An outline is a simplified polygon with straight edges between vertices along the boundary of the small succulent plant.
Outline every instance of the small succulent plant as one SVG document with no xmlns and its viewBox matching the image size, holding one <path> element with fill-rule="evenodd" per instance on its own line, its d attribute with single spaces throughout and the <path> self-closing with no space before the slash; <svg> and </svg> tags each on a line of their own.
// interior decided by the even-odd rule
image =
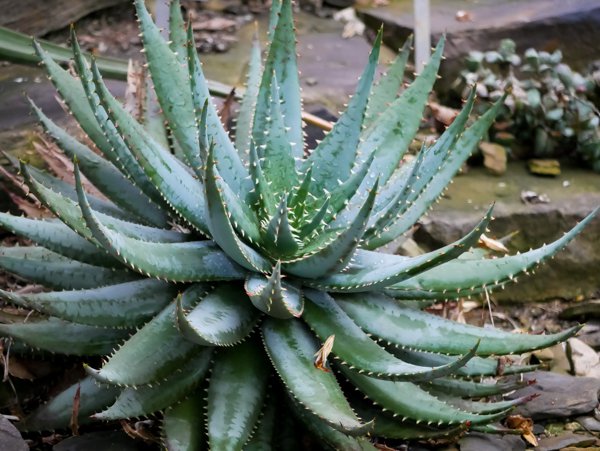
<svg viewBox="0 0 600 451">
<path fill-rule="evenodd" d="M 375 252 L 410 229 L 437 198 L 492 123 L 505 98 L 467 127 L 476 94 L 471 90 L 462 111 L 437 141 L 406 163 L 402 157 L 417 130 L 442 57 L 443 39 L 419 76 L 398 97 L 408 46 L 377 84 L 373 84 L 382 35 L 378 36 L 354 96 L 333 129 L 311 153 L 305 150 L 291 1 L 273 2 L 269 45 L 264 63 L 256 43 L 252 52 L 247 87 L 238 115 L 235 142 L 227 134 L 210 99 L 190 31 L 186 33 L 177 0 L 171 4 L 171 41 L 164 41 L 141 0 L 135 1 L 149 69 L 162 116 L 143 115 L 138 122 L 109 92 L 94 61 L 86 62 L 73 35 L 75 77 L 58 65 L 38 45 L 36 49 L 61 97 L 90 140 L 77 140 L 32 106 L 47 132 L 74 162 L 75 187 L 21 162 L 21 172 L 30 190 L 59 220 L 37 220 L 0 214 L 1 226 L 38 244 L 0 248 L 0 268 L 56 291 L 28 294 L 0 291 L 0 298 L 34 311 L 26 321 L 0 323 L 0 333 L 15 340 L 13 350 L 25 347 L 81 357 L 106 356 L 102 367 L 86 366 L 88 376 L 31 413 L 22 423 L 23 430 L 45 430 L 67 427 L 71 418 L 74 395 L 77 391 L 79 421 L 127 419 L 161 413 L 164 442 L 170 450 L 292 449 L 282 444 L 292 416 L 325 444 L 335 449 L 375 449 L 371 440 L 435 437 L 464 430 L 468 425 L 487 431 L 522 399 L 482 403 L 485 398 L 515 389 L 520 382 L 481 383 L 469 378 L 498 375 L 498 356 L 547 347 L 575 335 L 578 326 L 553 335 L 523 335 L 459 324 L 422 311 L 429 302 L 463 296 L 501 287 L 565 246 L 592 219 L 593 213 L 556 242 L 522 254 L 490 259 L 473 249 L 491 219 L 491 208 L 464 239 L 415 258 Z M 526 373 L 535 365 L 505 365 L 504 374 Z M 105 197 L 96 196 L 84 190 L 83 174 Z"/>
<path fill-rule="evenodd" d="M 505 90 L 510 86 L 510 93 L 505 101 L 506 109 L 498 115 L 503 125 L 497 141 L 509 145 L 514 139 L 507 139 L 507 131 L 514 136 L 518 145 L 531 147 L 535 157 L 551 157 L 567 154 L 574 150 L 594 171 L 600 171 L 600 114 L 592 101 L 595 85 L 593 79 L 581 75 L 562 62 L 562 53 L 558 50 L 552 53 L 528 49 L 521 58 L 517 55 L 514 41 L 505 38 L 497 51 L 481 52 L 471 52 L 465 61 L 465 68 L 460 75 L 459 84 L 465 89 L 476 83 L 478 94 L 484 102 L 494 101 L 503 95 Z M 484 110 L 489 104 L 480 104 L 480 110 Z"/>
</svg>

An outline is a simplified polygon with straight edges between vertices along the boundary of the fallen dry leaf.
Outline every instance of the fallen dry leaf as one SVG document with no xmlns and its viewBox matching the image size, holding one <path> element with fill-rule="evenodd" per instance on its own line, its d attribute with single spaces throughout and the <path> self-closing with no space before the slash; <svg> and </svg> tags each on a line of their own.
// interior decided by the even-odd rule
<svg viewBox="0 0 600 451">
<path fill-rule="evenodd" d="M 482 234 L 479 239 L 478 243 L 479 247 L 486 248 L 498 252 L 507 253 L 510 251 L 506 247 L 502 242 L 488 237 L 484 234 Z"/>
<path fill-rule="evenodd" d="M 326 372 L 331 372 L 326 366 L 328 356 L 331 352 L 334 343 L 335 335 L 330 335 L 326 340 L 322 347 L 315 354 L 315 360 L 314 364 L 316 368 Z"/>
<path fill-rule="evenodd" d="M 233 106 L 235 103 L 235 95 L 236 97 L 235 86 L 230 92 L 224 101 L 219 111 L 219 115 L 222 123 L 225 129 L 229 131 L 229 124 L 231 119 L 233 115 Z"/>
<path fill-rule="evenodd" d="M 78 419 L 80 407 L 80 402 L 81 388 L 79 385 L 74 396 L 73 401 L 72 413 L 70 421 L 70 427 L 73 435 L 79 435 L 79 426 Z"/>
<path fill-rule="evenodd" d="M 530 418 L 526 418 L 520 415 L 511 415 L 507 418 L 505 423 L 507 427 L 511 429 L 520 431 L 523 438 L 529 443 L 533 446 L 538 446 L 538 442 L 533 432 L 533 422 Z"/>
</svg>

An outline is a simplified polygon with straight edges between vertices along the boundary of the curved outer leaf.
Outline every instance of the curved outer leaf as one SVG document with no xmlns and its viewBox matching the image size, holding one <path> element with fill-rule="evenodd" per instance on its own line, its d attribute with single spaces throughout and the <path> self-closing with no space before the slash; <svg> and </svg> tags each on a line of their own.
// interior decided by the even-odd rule
<svg viewBox="0 0 600 451">
<path fill-rule="evenodd" d="M 476 382 L 455 378 L 439 378 L 419 385 L 426 390 L 430 387 L 450 393 L 455 396 L 474 398 L 479 398 L 504 394 L 526 386 L 528 382 L 522 382 L 518 380 L 514 380 L 505 382 L 485 383 Z"/>
<path fill-rule="evenodd" d="M 371 428 L 371 423 L 362 423 L 352 410 L 340 388 L 333 374 L 317 369 L 314 365 L 314 355 L 318 350 L 318 345 L 315 339 L 305 327 L 297 320 L 280 320 L 268 319 L 263 322 L 262 329 L 263 340 L 268 354 L 276 370 L 289 391 L 300 404 L 325 423 L 336 429 L 349 435 L 361 435 Z"/>
<path fill-rule="evenodd" d="M 19 305 L 31 308 L 43 313 L 69 321 L 93 326 L 110 327 L 131 327 L 138 326 L 150 319 L 175 297 L 177 291 L 174 286 L 162 281 L 148 279 L 115 285 L 84 290 L 62 291 L 31 294 L 19 294 L 0 290 L 0 298 Z"/>
<path fill-rule="evenodd" d="M 308 429 L 327 445 L 336 450 L 353 451 L 375 451 L 379 449 L 369 442 L 368 438 L 364 437 L 355 437 L 349 436 L 344 433 L 337 430 L 323 422 L 304 409 L 299 403 L 292 402 L 294 413 L 304 422 Z"/>
<path fill-rule="evenodd" d="M 187 64 L 187 55 L 186 51 L 188 42 L 184 20 L 182 15 L 180 1 L 178 0 L 172 0 L 169 5 L 169 47 L 177 59 L 179 64 L 185 67 Z"/>
<path fill-rule="evenodd" d="M 251 435 L 260 415 L 266 393 L 266 387 L 269 373 L 267 363 L 260 349 L 252 341 L 247 341 L 235 347 L 221 350 L 216 357 L 211 374 L 207 402 L 207 420 L 209 443 L 211 449 L 227 451 L 232 450 L 241 450 Z"/>
<path fill-rule="evenodd" d="M 86 377 L 62 391 L 45 404 L 39 407 L 24 419 L 19 425 L 19 429 L 24 431 L 33 430 L 38 431 L 68 428 L 72 417 L 74 400 L 77 390 L 79 390 L 78 423 L 83 424 L 89 422 L 89 416 L 95 412 L 113 403 L 120 391 L 118 387 L 98 384 L 90 377 Z"/>
<path fill-rule="evenodd" d="M 344 182 L 351 176 L 351 172 L 356 163 L 356 150 L 359 143 L 359 139 L 375 72 L 377 66 L 383 33 L 381 28 L 375 40 L 367 65 L 359 80 L 356 92 L 350 101 L 346 110 L 341 116 L 330 131 L 304 162 L 305 168 L 313 167 L 312 176 L 314 180 L 311 186 L 311 192 L 316 195 L 320 195 L 324 190 L 330 192 L 337 188 L 339 181 Z"/>
<path fill-rule="evenodd" d="M 205 217 L 205 209 L 202 185 L 181 163 L 177 158 L 163 148 L 147 133 L 143 127 L 124 110 L 122 106 L 110 93 L 103 82 L 97 66 L 93 62 L 92 71 L 97 92 L 101 103 L 105 108 L 113 122 L 147 176 L 160 191 L 165 201 L 171 206 L 174 211 L 199 231 L 206 234 L 208 230 Z"/>
<path fill-rule="evenodd" d="M 186 306 L 178 301 L 177 308 L 177 322 L 180 333 L 187 339 L 192 342 L 207 346 L 233 346 L 246 338 L 255 326 L 259 318 L 258 312 L 252 306 L 242 288 L 236 284 L 220 285 L 206 295 L 202 299 L 187 315 L 184 310 Z"/>
<path fill-rule="evenodd" d="M 173 301 L 122 345 L 99 370 L 86 369 L 94 378 L 102 382 L 131 386 L 154 383 L 168 377 L 176 371 L 181 365 L 200 352 L 202 348 L 184 339 L 179 332 L 176 326 L 175 319 L 176 305 Z M 196 284 L 187 289 L 181 297 L 181 301 L 186 306 L 192 305 L 205 293 L 206 287 L 200 284 Z"/>
<path fill-rule="evenodd" d="M 369 216 L 372 210 L 378 187 L 378 182 L 376 181 L 370 192 L 366 202 L 351 223 L 343 230 L 338 235 L 332 242 L 309 255 L 303 256 L 295 261 L 285 263 L 284 267 L 286 271 L 294 275 L 307 278 L 317 278 L 328 273 L 343 269 L 351 259 L 359 243 L 368 221 Z"/>
<path fill-rule="evenodd" d="M 461 358 L 441 365 L 413 365 L 397 358 L 382 348 L 364 332 L 350 319 L 328 294 L 309 289 L 305 293 L 307 300 L 303 318 L 321 340 L 326 340 L 331 334 L 335 336 L 332 352 L 346 366 L 357 369 L 360 373 L 374 374 L 377 378 L 384 379 L 423 381 L 449 374 L 467 363 L 474 354 L 477 346 L 477 339 L 473 340 L 474 349 L 472 349 Z"/>
<path fill-rule="evenodd" d="M 412 45 L 413 37 L 411 34 L 405 41 L 396 58 L 386 69 L 386 71 L 373 86 L 370 93 L 367 108 L 362 126 L 367 127 L 381 115 L 389 106 L 390 102 L 394 100 L 404 81 L 404 73 L 406 65 Z"/>
<path fill-rule="evenodd" d="M 21 171 L 29 188 L 34 192 L 37 198 L 65 224 L 80 235 L 93 243 L 100 245 L 93 237 L 84 220 L 78 203 L 47 187 L 35 178 L 27 166 L 21 164 Z M 102 223 L 115 230 L 127 236 L 138 238 L 145 241 L 158 242 L 183 242 L 189 239 L 189 235 L 171 230 L 160 229 L 118 219 L 97 211 L 95 213 Z"/>
<path fill-rule="evenodd" d="M 265 136 L 264 132 L 270 108 L 271 86 L 273 74 L 277 77 L 282 98 L 286 100 L 282 105 L 282 113 L 286 127 L 289 129 L 288 136 L 292 146 L 292 152 L 295 158 L 299 159 L 303 157 L 304 150 L 301 111 L 301 104 L 299 75 L 296 58 L 296 47 L 291 0 L 282 0 L 276 23 L 271 34 L 270 45 L 265 63 L 256 105 L 254 121 L 253 136 L 255 143 L 259 146 L 265 143 Z"/>
<path fill-rule="evenodd" d="M 458 259 L 431 269 L 403 282 L 392 285 L 390 291 L 400 293 L 405 290 L 443 291 L 459 291 L 503 282 L 511 280 L 519 274 L 539 264 L 543 260 L 551 256 L 564 247 L 581 232 L 586 225 L 590 223 L 600 210 L 598 207 L 558 240 L 549 244 L 525 253 L 492 259 Z"/>
<path fill-rule="evenodd" d="M 375 426 L 373 431 L 373 435 L 392 439 L 413 440 L 422 439 L 432 439 L 442 437 L 448 437 L 457 436 L 469 429 L 470 423 L 466 423 L 451 427 L 441 428 L 438 426 L 420 424 L 406 419 L 401 420 L 393 416 L 390 412 L 386 412 L 382 409 L 376 407 L 361 405 L 357 409 L 360 414 L 374 418 Z"/>
<path fill-rule="evenodd" d="M 31 105 L 47 133 L 51 135 L 66 155 L 72 159 L 76 159 L 86 177 L 104 194 L 118 206 L 134 214 L 143 221 L 158 227 L 167 227 L 168 214 L 155 204 L 134 185 L 113 165 L 95 153 L 88 147 L 75 139 L 52 121 L 30 100 Z"/>
<path fill-rule="evenodd" d="M 38 220 L 19 217 L 4 213 L 0 213 L 0 226 L 9 231 L 29 239 L 36 243 L 50 250 L 66 257 L 87 263 L 101 266 L 114 267 L 120 266 L 118 262 L 110 256 L 102 249 L 83 238 L 59 221 L 51 220 Z"/>
<path fill-rule="evenodd" d="M 502 367 L 499 363 L 499 360 L 491 358 L 473 357 L 462 366 L 454 371 L 455 375 L 469 378 L 483 376 L 498 376 L 500 372 L 503 375 L 518 374 L 535 370 L 540 365 L 524 365 L 508 364 Z M 454 357 L 444 355 L 398 348 L 390 348 L 390 352 L 399 358 L 416 365 L 428 367 L 442 365 L 447 365 L 454 361 Z"/>
<path fill-rule="evenodd" d="M 243 271 L 234 263 L 211 241 L 206 241 L 179 243 L 153 243 L 131 238 L 111 230 L 103 225 L 90 209 L 81 186 L 76 165 L 77 188 L 79 195 L 79 204 L 87 224 L 96 239 L 118 259 L 138 272 L 167 280 L 179 282 L 195 282 L 213 280 L 236 280 L 244 277 Z"/>
<path fill-rule="evenodd" d="M 304 308 L 304 302 L 301 290 L 298 286 L 288 283 L 282 281 L 281 266 L 278 261 L 269 278 L 258 274 L 250 273 L 246 279 L 244 288 L 253 305 L 258 309 L 273 317 L 283 319 L 301 316 Z"/>
<path fill-rule="evenodd" d="M 206 440 L 203 421 L 205 398 L 204 390 L 199 389 L 187 399 L 178 404 L 173 406 L 166 410 L 163 416 L 162 430 L 164 438 L 164 446 L 170 451 L 197 451 L 206 449 Z"/>
<path fill-rule="evenodd" d="M 9 336 L 22 341 L 31 347 L 47 351 L 70 355 L 102 355 L 111 352 L 118 343 L 130 335 L 131 331 L 124 329 L 110 329 L 73 323 L 51 317 L 46 319 L 35 319 L 29 318 L 28 322 L 5 324 L 0 324 L 0 335 Z"/>
<path fill-rule="evenodd" d="M 478 327 L 449 320 L 411 308 L 399 305 L 397 301 L 378 293 L 362 293 L 357 295 L 350 295 L 335 298 L 336 302 L 353 321 L 368 333 L 373 334 L 391 343 L 430 352 L 452 354 L 464 354 L 471 349 L 474 341 L 482 340 L 477 350 L 477 355 L 492 355 L 519 354 L 537 349 L 548 347 L 568 339 L 580 330 L 579 326 L 568 329 L 560 333 L 548 335 L 531 335 L 510 333 L 497 329 Z"/>
<path fill-rule="evenodd" d="M 141 387 L 124 389 L 112 406 L 102 412 L 94 414 L 92 418 L 104 420 L 138 417 L 151 414 L 174 404 L 181 399 L 202 381 L 209 367 L 212 348 L 202 348 L 199 354 L 187 361 L 186 365 L 182 367 L 162 384 L 153 386 L 147 385 Z"/>
<path fill-rule="evenodd" d="M 352 263 L 340 273 L 324 278 L 313 281 L 309 280 L 305 281 L 307 285 L 324 290 L 330 291 L 355 292 L 373 291 L 378 288 L 387 287 L 409 278 L 428 269 L 454 259 L 476 244 L 479 238 L 484 232 L 491 219 L 492 208 L 490 208 L 482 220 L 475 227 L 472 231 L 459 240 L 435 251 L 411 258 L 360 250 L 355 252 Z"/>
<path fill-rule="evenodd" d="M 48 287 L 60 289 L 80 289 L 93 288 L 136 280 L 139 276 L 127 270 L 118 270 L 90 265 L 70 259 L 40 247 L 32 246 L 28 247 L 0 247 L 0 268 L 33 282 L 42 284 Z"/>
<path fill-rule="evenodd" d="M 469 422 L 473 424 L 488 423 L 501 418 L 506 415 L 506 411 L 494 414 L 480 415 L 463 411 L 453 407 L 433 396 L 414 383 L 382 380 L 357 373 L 349 369 L 342 368 L 342 372 L 349 380 L 372 400 L 395 415 L 427 423 L 450 424 Z"/>
</svg>

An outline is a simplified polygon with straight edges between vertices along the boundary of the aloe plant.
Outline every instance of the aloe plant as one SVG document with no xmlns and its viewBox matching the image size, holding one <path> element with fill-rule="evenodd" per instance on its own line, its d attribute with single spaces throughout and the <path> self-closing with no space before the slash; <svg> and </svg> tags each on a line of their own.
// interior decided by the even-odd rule
<svg viewBox="0 0 600 451">
<path fill-rule="evenodd" d="M 257 42 L 252 53 L 246 93 L 240 107 L 235 140 L 231 141 L 211 101 L 190 30 L 185 31 L 177 0 L 171 4 L 171 40 L 165 43 L 141 0 L 135 2 L 152 81 L 175 153 L 154 138 L 161 121 L 137 122 L 108 91 L 95 61 L 88 64 L 73 35 L 72 44 L 77 78 L 61 68 L 39 45 L 35 47 L 60 95 L 96 149 L 71 136 L 32 105 L 46 131 L 75 163 L 75 187 L 21 162 L 21 171 L 30 190 L 59 220 L 42 221 L 0 214 L 0 225 L 33 241 L 37 245 L 0 248 L 0 268 L 53 290 L 35 294 L 0 293 L 6 301 L 35 311 L 26 321 L 0 323 L 0 333 L 24 347 L 84 357 L 88 376 L 31 413 L 22 423 L 23 430 L 46 430 L 68 426 L 75 392 L 80 391 L 79 421 L 124 419 L 162 413 L 164 442 L 169 449 L 270 449 L 273 440 L 281 444 L 291 414 L 329 447 L 340 449 L 375 449 L 369 437 L 404 439 L 455 434 L 470 425 L 484 430 L 525 399 L 484 403 L 481 399 L 514 390 L 520 383 L 483 384 L 469 379 L 497 374 L 498 356 L 547 347 L 575 335 L 578 326 L 553 335 L 520 335 L 455 323 L 422 311 L 418 305 L 500 287 L 564 247 L 593 218 L 593 213 L 556 242 L 522 254 L 491 259 L 471 250 L 491 221 L 492 207 L 463 239 L 417 258 L 385 254 L 375 251 L 409 230 L 437 198 L 491 124 L 503 100 L 467 127 L 475 93 L 471 92 L 463 110 L 440 138 L 408 163 L 402 159 L 417 129 L 442 56 L 443 38 L 422 73 L 398 96 L 409 43 L 379 82 L 373 84 L 381 42 L 380 32 L 348 108 L 322 142 L 309 153 L 303 145 L 300 94 L 291 1 L 274 2 L 269 47 L 263 64 Z M 82 174 L 106 196 L 105 200 L 85 192 Z M 507 365 L 503 374 L 517 374 L 536 368 L 530 365 Z M 89 356 L 106 356 L 102 367 L 91 366 Z"/>
</svg>

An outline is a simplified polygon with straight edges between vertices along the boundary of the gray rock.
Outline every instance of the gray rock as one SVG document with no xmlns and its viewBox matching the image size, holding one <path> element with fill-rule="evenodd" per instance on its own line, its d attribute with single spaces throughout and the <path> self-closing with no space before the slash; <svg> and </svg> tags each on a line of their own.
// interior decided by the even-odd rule
<svg viewBox="0 0 600 451">
<path fill-rule="evenodd" d="M 459 239 L 475 225 L 492 202 L 497 200 L 489 237 L 502 237 L 517 231 L 508 246 L 512 252 L 525 251 L 557 239 L 600 204 L 600 176 L 589 171 L 572 168 L 564 168 L 562 175 L 556 179 L 543 179 L 529 175 L 522 163 L 510 163 L 506 174 L 500 179 L 489 177 L 483 168 L 473 168 L 467 175 L 456 177 L 447 194 L 422 222 L 422 226 L 414 235 L 415 240 L 425 247 L 436 248 Z M 537 269 L 534 276 L 521 276 L 518 284 L 509 284 L 505 290 L 494 292 L 494 299 L 512 301 L 538 301 L 553 298 L 571 299 L 581 295 L 588 296 L 600 290 L 600 279 L 597 272 L 600 267 L 600 217 L 596 217 L 570 245 Z M 527 189 L 532 189 L 539 193 L 546 193 L 552 201 L 547 204 L 525 205 L 520 201 L 520 192 Z M 563 181 L 570 181 L 568 187 L 563 187 Z"/>
<path fill-rule="evenodd" d="M 537 394 L 538 397 L 517 408 L 515 412 L 534 420 L 564 418 L 579 415 L 584 415 L 594 410 L 598 405 L 598 393 L 600 389 L 600 378 L 576 377 L 541 371 L 537 371 L 527 375 L 526 379 L 535 379 L 536 383 L 517 391 L 508 397 L 513 398 Z"/>
<path fill-rule="evenodd" d="M 15 426 L 7 419 L 4 416 L 0 415 L 0 450 L 13 451 L 26 451 L 30 449 Z"/>
<path fill-rule="evenodd" d="M 588 434 L 576 434 L 570 432 L 553 437 L 542 438 L 539 442 L 539 446 L 535 449 L 538 451 L 556 451 L 571 446 L 577 446 L 586 447 L 595 443 L 596 438 Z"/>
<path fill-rule="evenodd" d="M 125 432 L 121 431 L 101 431 L 88 433 L 80 436 L 73 436 L 62 441 L 53 447 L 53 451 L 86 451 L 90 450 L 115 451 L 139 451 L 145 448 L 142 443 L 136 441 L 130 437 Z"/>
<path fill-rule="evenodd" d="M 561 0 L 530 0 L 517 2 L 510 0 L 498 0 L 491 2 L 476 2 L 461 0 L 452 2 L 444 1 L 433 1 L 431 9 L 431 26 L 433 43 L 444 33 L 448 34 L 445 52 L 447 59 L 442 66 L 446 87 L 452 82 L 458 73 L 468 52 L 472 50 L 496 50 L 501 39 L 508 38 L 515 40 L 519 52 L 531 47 L 539 49 L 562 48 L 566 62 L 581 70 L 591 61 L 600 57 L 600 49 L 596 44 L 600 38 L 600 3 L 596 0 L 565 1 Z M 384 40 L 391 48 L 399 48 L 409 34 L 413 33 L 414 20 L 411 0 L 392 1 L 388 6 L 364 10 L 359 14 L 367 26 L 376 30 L 384 23 Z M 474 20 L 468 21 L 458 21 L 455 17 L 458 10 L 467 10 Z"/>
<path fill-rule="evenodd" d="M 600 432 L 600 421 L 594 417 L 592 416 L 587 416 L 583 417 L 578 417 L 576 420 L 583 428 L 589 431 L 596 432 Z"/>
<path fill-rule="evenodd" d="M 471 433 L 459 440 L 460 451 L 504 451 L 508 450 L 515 451 L 524 451 L 526 448 L 526 444 L 519 436 L 513 435 L 498 435 L 475 433 Z"/>
</svg>

